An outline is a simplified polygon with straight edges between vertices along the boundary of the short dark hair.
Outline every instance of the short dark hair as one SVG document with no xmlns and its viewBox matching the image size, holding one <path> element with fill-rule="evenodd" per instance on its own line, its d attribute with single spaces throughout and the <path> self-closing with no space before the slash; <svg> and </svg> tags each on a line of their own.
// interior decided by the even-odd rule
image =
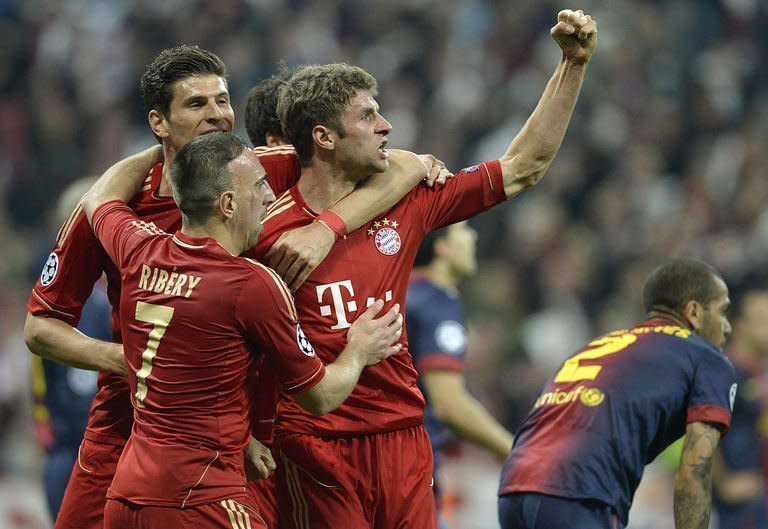
<svg viewBox="0 0 768 529">
<path fill-rule="evenodd" d="M 419 248 L 414 262 L 414 266 L 419 267 L 423 267 L 429 265 L 436 257 L 435 246 L 438 240 L 442 239 L 448 235 L 448 227 L 444 227 L 427 233 L 422 242 Z"/>
<path fill-rule="evenodd" d="M 283 136 L 283 128 L 277 113 L 277 107 L 279 91 L 284 86 L 293 72 L 286 68 L 282 68 L 278 73 L 260 82 L 250 90 L 245 109 L 245 125 L 248 136 L 253 146 L 261 146 L 266 145 L 266 134 L 270 133 Z"/>
<path fill-rule="evenodd" d="M 652 271 L 646 279 L 643 288 L 643 305 L 646 313 L 654 311 L 669 311 L 680 314 L 689 301 L 696 301 L 705 306 L 717 297 L 716 279 L 722 279 L 721 274 L 713 267 L 707 263 L 694 259 L 682 258 L 672 260 L 661 265 Z"/>
<path fill-rule="evenodd" d="M 280 92 L 277 108 L 277 113 L 282 123 L 286 138 L 292 143 L 302 164 L 307 163 L 312 158 L 313 150 L 312 130 L 318 124 L 326 126 L 344 136 L 345 132 L 340 119 L 347 106 L 358 90 L 369 90 L 373 96 L 377 96 L 377 82 L 373 76 L 361 68 L 344 63 L 334 64 L 305 66 L 297 69 Z"/>
<path fill-rule="evenodd" d="M 182 45 L 164 50 L 146 67 L 141 79 L 141 88 L 144 100 L 146 111 L 157 110 L 168 117 L 173 94 L 172 85 L 178 81 L 192 76 L 213 74 L 226 79 L 226 67 L 222 60 L 214 53 L 196 46 Z"/>
<path fill-rule="evenodd" d="M 243 153 L 248 146 L 242 139 L 230 133 L 217 132 L 203 135 L 193 139 L 178 151 L 171 166 L 171 179 L 174 199 L 182 213 L 191 225 L 200 225 L 208 219 L 214 208 L 214 202 L 222 192 L 232 188 L 232 176 L 227 166 L 233 160 Z"/>
</svg>

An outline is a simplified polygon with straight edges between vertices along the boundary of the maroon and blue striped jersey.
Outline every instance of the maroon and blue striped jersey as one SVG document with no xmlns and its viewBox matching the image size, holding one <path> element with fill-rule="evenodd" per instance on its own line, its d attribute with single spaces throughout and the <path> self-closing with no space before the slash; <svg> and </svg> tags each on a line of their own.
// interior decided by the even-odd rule
<svg viewBox="0 0 768 529">
<path fill-rule="evenodd" d="M 733 366 L 720 350 L 694 333 L 666 320 L 649 320 L 633 328 L 611 332 L 593 341 L 565 361 L 555 375 L 549 380 L 517 434 L 514 446 L 504 465 L 499 493 L 533 492 L 574 499 L 592 499 L 602 501 L 611 506 L 625 526 L 633 496 L 646 466 L 666 447 L 684 434 L 688 422 L 704 422 L 713 424 L 725 432 L 729 427 L 736 386 Z"/>
</svg>

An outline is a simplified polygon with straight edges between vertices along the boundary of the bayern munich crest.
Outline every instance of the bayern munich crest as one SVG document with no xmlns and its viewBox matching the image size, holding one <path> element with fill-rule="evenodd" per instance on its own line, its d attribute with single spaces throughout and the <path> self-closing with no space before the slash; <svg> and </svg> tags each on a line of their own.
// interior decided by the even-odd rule
<svg viewBox="0 0 768 529">
<path fill-rule="evenodd" d="M 373 222 L 370 228 L 366 232 L 374 238 L 374 244 L 376 248 L 381 254 L 389 256 L 394 255 L 400 250 L 402 242 L 400 235 L 397 230 L 400 224 L 396 221 L 385 218 L 381 220 Z"/>
</svg>

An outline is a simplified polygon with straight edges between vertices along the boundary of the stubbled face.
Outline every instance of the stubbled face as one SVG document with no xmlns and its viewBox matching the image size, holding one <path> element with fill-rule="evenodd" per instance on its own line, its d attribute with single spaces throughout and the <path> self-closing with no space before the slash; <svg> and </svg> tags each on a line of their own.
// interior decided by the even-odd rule
<svg viewBox="0 0 768 529">
<path fill-rule="evenodd" d="M 226 80 L 214 74 L 190 76 L 178 81 L 172 87 L 173 96 L 167 116 L 153 110 L 149 116 L 153 131 L 176 151 L 196 137 L 212 132 L 232 132 L 234 124 L 234 112 L 231 106 Z"/>
<path fill-rule="evenodd" d="M 706 305 L 705 305 L 699 328 L 695 329 L 698 334 L 716 346 L 722 348 L 731 332 L 731 325 L 727 317 L 727 313 L 730 303 L 728 289 L 723 280 L 719 278 L 715 278 L 717 295 Z"/>
<path fill-rule="evenodd" d="M 267 181 L 267 175 L 257 155 L 247 148 L 243 153 L 228 164 L 229 169 L 232 176 L 235 210 L 232 220 L 234 228 L 238 236 L 243 242 L 242 252 L 254 246 L 262 229 L 262 221 L 266 214 L 268 206 L 275 200 L 275 196 Z"/>
<path fill-rule="evenodd" d="M 343 138 L 340 133 L 336 143 L 336 161 L 348 174 L 358 178 L 363 178 L 375 173 L 383 172 L 387 169 L 389 164 L 388 160 L 389 154 L 386 149 L 387 137 L 392 128 L 390 124 L 379 112 L 379 105 L 368 90 L 358 90 L 356 94 L 351 100 L 342 116 L 341 123 L 344 130 Z"/>
<path fill-rule="evenodd" d="M 468 277 L 474 275 L 477 269 L 476 252 L 476 248 L 477 232 L 466 222 L 461 222 L 448 227 L 445 236 L 441 240 L 440 257 L 447 261 L 455 275 L 461 277 Z"/>
</svg>

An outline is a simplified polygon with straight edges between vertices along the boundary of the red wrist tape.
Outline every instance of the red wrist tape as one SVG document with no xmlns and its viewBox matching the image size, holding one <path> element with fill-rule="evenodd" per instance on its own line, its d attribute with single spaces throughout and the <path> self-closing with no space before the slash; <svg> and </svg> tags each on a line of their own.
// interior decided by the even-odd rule
<svg viewBox="0 0 768 529">
<path fill-rule="evenodd" d="M 316 217 L 316 221 L 321 222 L 329 228 L 336 234 L 337 238 L 345 236 L 347 233 L 346 228 L 346 224 L 343 219 L 331 210 L 325 210 Z"/>
</svg>

